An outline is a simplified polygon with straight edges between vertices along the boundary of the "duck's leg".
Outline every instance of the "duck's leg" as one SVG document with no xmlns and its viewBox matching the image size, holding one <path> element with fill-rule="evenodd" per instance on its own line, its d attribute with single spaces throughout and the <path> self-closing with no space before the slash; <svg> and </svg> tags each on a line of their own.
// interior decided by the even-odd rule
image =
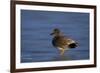
<svg viewBox="0 0 100 73">
<path fill-rule="evenodd" d="M 65 51 L 63 48 L 59 47 L 58 48 L 60 52 L 60 55 L 64 55 L 64 51 Z"/>
<path fill-rule="evenodd" d="M 61 51 L 60 49 L 60 54 L 61 56 L 64 55 L 64 51 L 65 51 L 63 48 Z"/>
</svg>

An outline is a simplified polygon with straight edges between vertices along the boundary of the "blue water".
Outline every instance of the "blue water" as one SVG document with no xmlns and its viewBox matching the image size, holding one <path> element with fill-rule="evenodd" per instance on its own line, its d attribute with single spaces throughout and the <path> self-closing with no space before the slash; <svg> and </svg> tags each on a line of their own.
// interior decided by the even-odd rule
<svg viewBox="0 0 100 73">
<path fill-rule="evenodd" d="M 89 13 L 85 13 L 67 12 L 61 12 L 47 11 L 43 11 L 25 10 L 21 10 L 21 62 L 37 62 L 54 61 L 59 61 L 76 60 L 84 60 L 89 59 Z M 59 51 L 59 50 L 54 47 L 53 46 L 51 42 L 52 40 L 52 36 L 50 34 L 54 28 L 59 28 L 65 35 L 70 37 L 77 41 L 79 44 L 77 48 L 71 49 L 70 50 L 65 52 L 64 56 L 60 56 Z"/>
</svg>

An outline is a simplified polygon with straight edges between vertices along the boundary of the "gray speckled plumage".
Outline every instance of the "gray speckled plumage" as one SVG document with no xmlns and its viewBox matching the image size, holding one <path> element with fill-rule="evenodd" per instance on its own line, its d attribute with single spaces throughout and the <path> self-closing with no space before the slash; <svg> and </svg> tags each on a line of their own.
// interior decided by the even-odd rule
<svg viewBox="0 0 100 73">
<path fill-rule="evenodd" d="M 63 55 L 65 50 L 69 50 L 68 49 L 77 47 L 77 43 L 73 40 L 63 35 L 59 29 L 57 28 L 55 28 L 51 34 L 52 35 L 53 35 L 52 43 L 54 47 L 58 48 L 60 50 L 60 54 Z"/>
</svg>

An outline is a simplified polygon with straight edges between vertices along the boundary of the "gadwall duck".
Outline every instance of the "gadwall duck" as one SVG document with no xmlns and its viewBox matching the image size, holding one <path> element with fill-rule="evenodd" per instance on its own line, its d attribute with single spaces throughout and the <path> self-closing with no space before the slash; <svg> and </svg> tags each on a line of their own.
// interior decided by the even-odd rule
<svg viewBox="0 0 100 73">
<path fill-rule="evenodd" d="M 60 50 L 60 55 L 63 55 L 66 49 L 67 50 L 68 50 L 72 48 L 76 48 L 78 44 L 78 43 L 70 38 L 67 37 L 63 35 L 61 31 L 57 28 L 55 28 L 51 34 L 53 37 L 52 41 L 52 45 Z"/>
</svg>

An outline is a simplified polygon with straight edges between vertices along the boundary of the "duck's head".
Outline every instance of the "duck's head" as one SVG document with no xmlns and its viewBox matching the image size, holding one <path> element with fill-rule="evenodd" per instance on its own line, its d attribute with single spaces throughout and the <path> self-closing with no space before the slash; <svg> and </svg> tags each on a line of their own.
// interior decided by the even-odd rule
<svg viewBox="0 0 100 73">
<path fill-rule="evenodd" d="M 51 35 L 55 36 L 60 34 L 60 30 L 58 28 L 54 28 L 56 29 L 53 29 L 53 32 L 49 35 Z"/>
</svg>

